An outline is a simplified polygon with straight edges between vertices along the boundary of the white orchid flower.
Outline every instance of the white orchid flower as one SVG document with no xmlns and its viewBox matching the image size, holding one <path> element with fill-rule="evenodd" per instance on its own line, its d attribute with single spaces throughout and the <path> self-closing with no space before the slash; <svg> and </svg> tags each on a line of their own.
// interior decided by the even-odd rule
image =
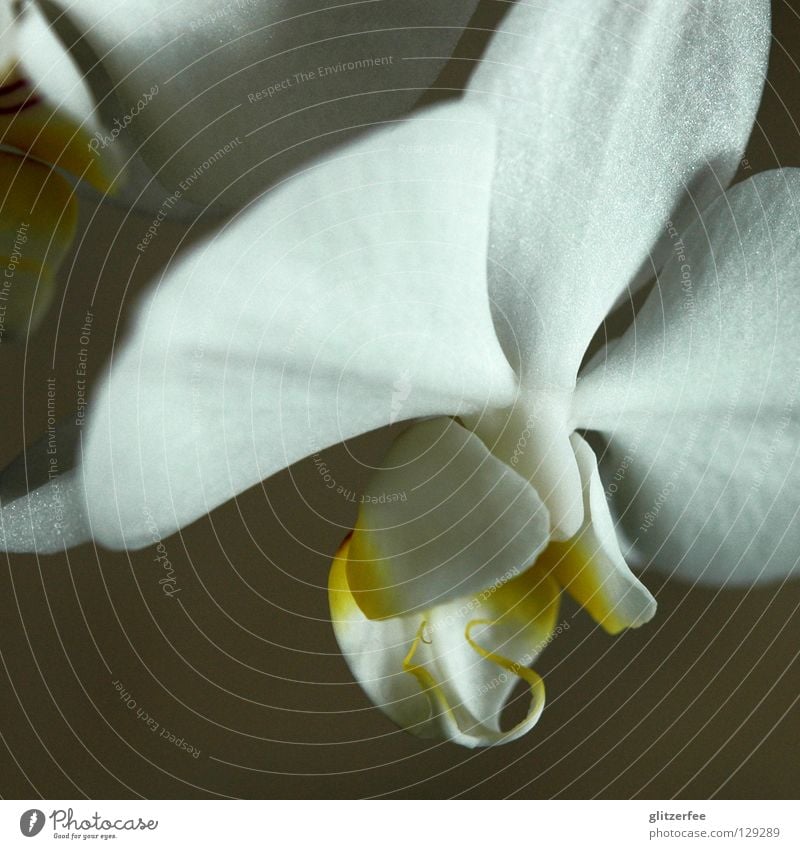
<svg viewBox="0 0 800 849">
<path fill-rule="evenodd" d="M 768 46 L 768 4 L 566 1 L 555 4 L 517 4 L 509 11 L 460 101 L 419 112 L 313 161 L 236 214 L 213 236 L 166 269 L 138 310 L 97 392 L 87 426 L 60 434 L 59 451 L 76 451 L 70 472 L 31 488 L 47 446 L 28 452 L 4 476 L 2 520 L 7 550 L 55 551 L 92 539 L 113 547 L 139 547 L 180 528 L 247 488 L 319 449 L 402 418 L 414 421 L 395 442 L 364 494 L 354 529 L 335 557 L 330 576 L 331 619 L 348 664 L 374 703 L 405 729 L 475 747 L 517 739 L 537 721 L 545 699 L 542 679 L 529 667 L 559 631 L 558 598 L 564 588 L 610 633 L 651 619 L 656 601 L 627 566 L 623 553 L 694 580 L 739 583 L 786 577 L 796 565 L 798 547 L 798 293 L 800 172 L 790 169 L 755 176 L 725 192 L 737 169 L 760 99 Z M 637 287 L 655 262 L 658 278 L 629 329 L 584 364 L 592 337 L 616 303 Z M 519 679 L 531 688 L 529 715 L 512 729 L 502 729 L 501 712 Z M 589 435 L 605 466 L 605 490 Z"/>
<path fill-rule="evenodd" d="M 445 4 L 412 0 L 349 5 L 327 0 L 305 4 L 239 0 L 222 6 L 214 0 L 139 0 L 13 3 L 0 0 L 0 179 L 8 188 L 0 209 L 0 255 L 25 258 L 8 287 L 1 340 L 23 339 L 40 323 L 55 293 L 55 273 L 74 240 L 78 223 L 78 198 L 69 177 L 81 179 L 103 195 L 111 194 L 135 208 L 152 209 L 162 216 L 195 216 L 208 207 L 218 211 L 233 208 L 303 162 L 374 124 L 406 114 L 437 76 L 475 8 L 477 0 Z"/>
</svg>

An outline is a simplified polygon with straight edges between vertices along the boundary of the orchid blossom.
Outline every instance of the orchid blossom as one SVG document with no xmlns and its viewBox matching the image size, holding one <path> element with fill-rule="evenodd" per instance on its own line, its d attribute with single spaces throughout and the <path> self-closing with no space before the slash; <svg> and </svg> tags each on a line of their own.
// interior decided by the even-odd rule
<svg viewBox="0 0 800 849">
<path fill-rule="evenodd" d="M 798 296 L 800 172 L 790 169 L 757 175 L 729 189 L 753 124 L 766 70 L 768 3 L 564 1 L 513 5 L 460 98 L 390 123 L 306 163 L 241 208 L 210 237 L 170 265 L 141 302 L 97 392 L 70 471 L 2 505 L 6 550 L 56 551 L 92 539 L 115 548 L 146 546 L 155 526 L 164 537 L 283 468 L 323 448 L 398 420 L 410 421 L 367 486 L 353 530 L 334 557 L 329 584 L 333 626 L 348 664 L 371 699 L 395 722 L 416 734 L 473 746 L 512 741 L 535 725 L 544 704 L 544 685 L 531 665 L 559 630 L 559 596 L 564 589 L 610 634 L 641 625 L 654 615 L 656 602 L 625 560 L 719 585 L 784 578 L 797 563 L 798 540 Z M 647 299 L 623 334 L 592 352 L 591 342 L 614 307 L 649 284 Z M 519 679 L 531 689 L 526 719 L 504 731 L 501 713 Z M 8 474 L 26 481 L 38 454 L 32 448 Z M 390 397 L 400 378 L 402 402 Z"/>
</svg>

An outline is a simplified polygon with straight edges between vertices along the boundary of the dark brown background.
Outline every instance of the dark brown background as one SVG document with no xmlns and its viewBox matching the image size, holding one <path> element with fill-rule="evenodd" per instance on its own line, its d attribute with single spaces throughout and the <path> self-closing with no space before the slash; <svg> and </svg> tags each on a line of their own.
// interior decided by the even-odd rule
<svg viewBox="0 0 800 849">
<path fill-rule="evenodd" d="M 352 519 L 352 506 L 330 497 L 311 463 L 303 463 L 165 542 L 182 592 L 172 601 L 162 594 L 153 550 L 123 555 L 85 547 L 60 557 L 14 556 L 0 567 L 0 791 L 5 797 L 108 798 L 131 796 L 343 797 L 385 795 L 424 797 L 797 797 L 800 786 L 798 629 L 800 584 L 719 593 L 676 583 L 652 586 L 661 612 L 652 625 L 612 640 L 581 615 L 547 650 L 536 668 L 545 675 L 550 701 L 536 730 L 512 746 L 471 752 L 448 745 L 426 745 L 392 727 L 352 682 L 327 621 L 326 579 L 330 555 Z M 70 282 L 65 311 L 32 339 L 26 351 L 2 349 L 2 463 L 43 429 L 45 377 L 54 372 L 60 386 L 69 386 L 79 330 L 95 279 L 100 278 L 89 366 L 97 373 L 115 335 L 120 285 L 131 262 L 130 239 L 119 238 L 112 256 L 82 257 L 84 274 Z M 769 81 L 748 156 L 755 172 L 779 165 L 800 167 L 800 0 L 776 0 Z M 365 463 L 379 459 L 386 434 L 352 443 L 357 462 L 341 447 L 324 455 L 340 482 L 357 489 Z M 119 699 L 113 681 L 121 680 L 141 709 L 201 751 L 198 760 L 157 737 Z M 480 28 L 490 25 L 503 4 L 485 3 L 462 55 L 473 55 Z M 457 85 L 467 63 L 449 68 L 440 84 Z"/>
</svg>

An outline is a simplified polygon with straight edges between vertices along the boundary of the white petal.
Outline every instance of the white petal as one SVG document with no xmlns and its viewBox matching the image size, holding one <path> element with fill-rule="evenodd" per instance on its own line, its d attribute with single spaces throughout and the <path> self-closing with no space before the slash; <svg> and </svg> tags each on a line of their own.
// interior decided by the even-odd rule
<svg viewBox="0 0 800 849">
<path fill-rule="evenodd" d="M 492 104 L 500 129 L 497 178 L 493 201 L 490 291 L 497 304 L 499 331 L 512 364 L 522 363 L 524 384 L 538 386 L 572 387 L 587 344 L 617 297 L 635 277 L 687 188 L 700 206 L 732 177 L 749 135 L 763 84 L 769 39 L 769 5 L 766 0 L 744 3 L 655 0 L 564 0 L 558 3 L 516 3 L 502 23 L 470 83 L 471 98 Z"/>
<path fill-rule="evenodd" d="M 584 523 L 574 538 L 568 541 L 552 543 L 537 562 L 537 568 L 546 569 L 604 629 L 613 634 L 629 627 L 638 627 L 651 619 L 656 611 L 655 599 L 631 571 L 622 554 L 601 481 L 594 452 L 581 436 L 573 434 L 572 443 L 583 481 L 585 502 Z"/>
<path fill-rule="evenodd" d="M 549 518 L 546 508 L 530 483 L 490 453 L 479 438 L 450 419 L 436 419 L 414 425 L 394 442 L 384 461 L 384 469 L 375 473 L 367 486 L 349 549 L 348 583 L 361 609 L 372 618 L 384 618 L 416 612 L 505 583 L 529 568 L 549 540 Z"/>
<path fill-rule="evenodd" d="M 36 94 L 46 96 L 51 103 L 68 114 L 91 135 L 101 129 L 94 102 L 89 89 L 73 58 L 58 38 L 37 5 L 28 3 L 17 24 L 17 35 L 18 55 L 26 74 L 35 84 Z"/>
<path fill-rule="evenodd" d="M 544 704 L 544 686 L 540 677 L 528 668 L 554 636 L 569 628 L 568 622 L 557 628 L 559 590 L 556 582 L 533 569 L 493 590 L 436 607 L 423 614 L 378 621 L 367 619 L 354 599 L 347 582 L 347 542 L 334 560 L 330 578 L 331 615 L 336 636 L 351 671 L 374 703 L 403 728 L 425 738 L 447 739 L 468 747 L 498 744 L 516 740 L 537 722 Z M 511 729 L 501 731 L 501 713 L 517 681 L 521 679 L 530 686 L 531 701 L 527 716 Z"/>
<path fill-rule="evenodd" d="M 342 3 L 338 0 L 247 1 L 224 3 L 208 0 L 60 0 L 67 17 L 57 22 L 68 41 L 72 27 L 83 33 L 94 54 L 80 53 L 84 69 L 92 80 L 109 120 L 131 114 L 142 95 L 157 86 L 157 95 L 125 129 L 135 139 L 147 164 L 170 193 L 233 139 L 239 141 L 233 154 L 219 156 L 183 194 L 196 202 L 237 206 L 278 177 L 346 139 L 349 130 L 403 116 L 435 79 L 475 8 L 475 0 L 447 4 L 413 0 L 406 2 Z"/>
<path fill-rule="evenodd" d="M 636 548 L 666 571 L 695 580 L 738 583 L 784 576 L 796 566 L 800 549 L 800 463 L 797 450 L 800 443 L 800 344 L 797 337 L 800 315 L 800 169 L 764 173 L 736 186 L 675 244 L 674 256 L 635 322 L 610 355 L 579 382 L 576 399 L 580 425 L 602 431 L 611 441 L 604 464 L 623 522 Z"/>
<path fill-rule="evenodd" d="M 10 0 L 0 0 L 0 69 L 4 69 L 15 57 L 17 45 L 14 30 L 15 16 L 12 12 L 11 7 Z"/>
<path fill-rule="evenodd" d="M 375 133 L 279 186 L 216 234 L 169 267 L 153 294 L 142 303 L 96 394 L 84 435 L 84 478 L 94 536 L 109 545 L 147 545 L 153 521 L 163 537 L 270 475 L 317 450 L 399 419 L 481 410 L 486 405 L 507 405 L 516 393 L 516 379 L 501 352 L 491 323 L 485 279 L 489 187 L 493 154 L 492 137 L 479 111 L 448 105 L 424 112 L 414 119 Z"/>
</svg>

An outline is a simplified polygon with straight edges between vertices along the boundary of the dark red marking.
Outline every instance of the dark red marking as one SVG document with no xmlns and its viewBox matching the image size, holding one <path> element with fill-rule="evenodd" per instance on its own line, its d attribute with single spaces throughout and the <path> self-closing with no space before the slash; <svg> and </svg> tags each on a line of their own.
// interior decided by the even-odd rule
<svg viewBox="0 0 800 849">
<path fill-rule="evenodd" d="M 28 82 L 23 78 L 19 78 L 14 82 L 1 86 L 0 87 L 0 96 L 4 96 L 27 86 Z"/>
<path fill-rule="evenodd" d="M 7 107 L 0 107 L 0 116 L 15 114 L 36 106 L 41 103 L 41 98 L 33 96 L 35 97 L 30 97 L 21 103 Z"/>
</svg>

